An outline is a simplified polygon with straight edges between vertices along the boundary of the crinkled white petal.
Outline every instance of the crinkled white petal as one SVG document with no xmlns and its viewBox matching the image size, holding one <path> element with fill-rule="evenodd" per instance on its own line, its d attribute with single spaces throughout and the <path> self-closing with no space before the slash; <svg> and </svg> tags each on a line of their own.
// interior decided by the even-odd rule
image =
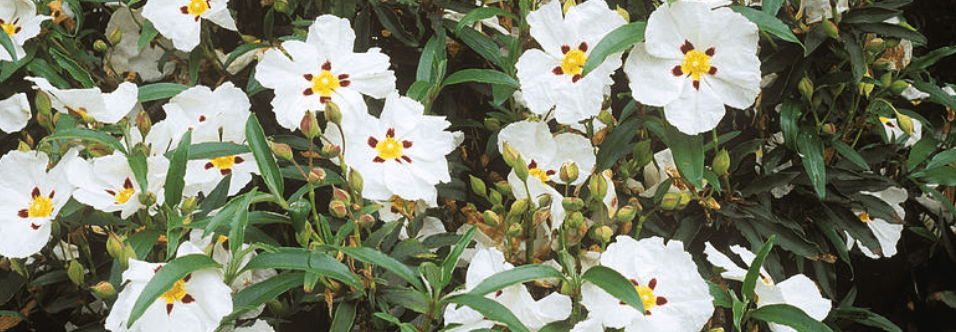
<svg viewBox="0 0 956 332">
<path fill-rule="evenodd" d="M 27 125 L 32 116 L 30 104 L 25 93 L 17 93 L 8 98 L 0 101 L 0 129 L 9 134 L 19 131 Z"/>
</svg>

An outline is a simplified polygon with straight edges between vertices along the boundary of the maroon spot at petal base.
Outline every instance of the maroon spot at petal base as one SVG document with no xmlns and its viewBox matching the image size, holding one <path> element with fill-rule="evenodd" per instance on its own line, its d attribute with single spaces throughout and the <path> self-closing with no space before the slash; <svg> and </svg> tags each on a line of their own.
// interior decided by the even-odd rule
<svg viewBox="0 0 956 332">
<path fill-rule="evenodd" d="M 715 53 L 715 47 L 709 47 L 705 52 L 706 55 L 709 56 L 713 56 Z"/>
<path fill-rule="evenodd" d="M 211 162 L 207 162 L 204 166 L 204 169 L 207 170 L 211 169 L 211 168 L 215 167 Z"/>
<path fill-rule="evenodd" d="M 33 230 L 37 230 L 41 227 L 40 226 L 33 223 L 31 223 L 31 227 Z"/>
<path fill-rule="evenodd" d="M 656 278 L 652 278 L 649 282 L 648 284 L 648 288 L 649 288 L 652 290 L 656 288 L 657 281 Z"/>
<path fill-rule="evenodd" d="M 562 45 L 561 48 L 562 53 L 565 54 L 570 51 L 570 46 L 566 45 Z"/>
<path fill-rule="evenodd" d="M 304 74 L 303 77 L 305 80 L 310 81 L 313 79 L 313 75 L 311 74 Z"/>
<path fill-rule="evenodd" d="M 583 43 L 579 44 L 578 48 L 580 51 L 585 52 L 588 50 L 588 46 L 586 42 L 581 42 Z"/>
<path fill-rule="evenodd" d="M 690 51 L 695 49 L 694 48 L 694 47 L 692 43 L 691 43 L 687 40 L 685 40 L 685 42 L 680 48 L 681 52 L 685 54 Z"/>
<path fill-rule="evenodd" d="M 394 138 L 395 134 L 395 132 L 394 128 L 389 128 L 386 133 L 386 137 L 393 138 Z"/>
<path fill-rule="evenodd" d="M 700 85 L 700 81 L 698 80 L 694 80 L 692 83 L 692 84 L 695 89 L 695 90 L 699 91 Z"/>
<path fill-rule="evenodd" d="M 549 176 L 556 174 L 556 171 L 554 170 L 548 170 L 544 173 Z"/>
<path fill-rule="evenodd" d="M 717 68 L 713 66 L 711 66 L 710 71 L 709 69 L 708 74 L 712 75 L 716 75 L 717 71 Z"/>
<path fill-rule="evenodd" d="M 373 162 L 379 163 L 383 163 L 385 160 L 380 157 L 377 156 L 373 158 Z"/>
<path fill-rule="evenodd" d="M 34 187 L 31 193 L 31 197 L 33 198 L 40 197 L 41 194 L 38 187 Z"/>
<path fill-rule="evenodd" d="M 563 71 L 560 66 L 556 66 L 552 71 L 555 75 L 563 75 Z"/>
<path fill-rule="evenodd" d="M 181 300 L 182 303 L 186 304 L 194 302 L 195 300 L 190 294 L 186 294 Z"/>
<path fill-rule="evenodd" d="M 338 74 L 338 79 L 341 80 L 346 80 L 350 77 L 349 74 L 340 74 L 339 76 Z"/>
<path fill-rule="evenodd" d="M 189 281 L 191 278 L 192 274 L 190 273 L 188 274 L 187 275 L 187 276 L 183 278 L 184 283 L 185 282 L 189 282 Z"/>
<path fill-rule="evenodd" d="M 108 190 L 105 190 L 109 195 L 114 196 L 116 195 L 116 192 L 112 190 L 106 189 Z"/>
<path fill-rule="evenodd" d="M 659 295 L 656 300 L 656 305 L 663 305 L 669 302 L 668 301 L 665 297 L 660 297 Z"/>
<path fill-rule="evenodd" d="M 230 169 L 221 169 L 220 171 L 221 175 L 225 176 L 230 174 L 233 171 Z"/>
<path fill-rule="evenodd" d="M 188 10 L 187 6 L 182 6 L 180 9 L 183 15 L 184 14 L 189 14 L 188 11 Z"/>
<path fill-rule="evenodd" d="M 199 120 L 198 118 L 199 122 L 203 122 L 207 119 L 205 115 L 200 115 Z"/>
<path fill-rule="evenodd" d="M 170 315 L 172 310 L 174 306 L 174 304 L 170 303 L 168 304 L 166 304 L 166 309 L 167 315 Z"/>
<path fill-rule="evenodd" d="M 495 298 L 496 297 L 500 296 L 503 292 L 502 290 L 497 290 L 495 294 Z"/>
<path fill-rule="evenodd" d="M 404 155 L 400 158 L 402 159 L 409 163 L 412 163 L 412 161 L 409 156 Z"/>
<path fill-rule="evenodd" d="M 22 218 L 28 218 L 29 216 L 29 214 L 28 209 L 22 209 L 18 211 L 18 216 Z"/>
<path fill-rule="evenodd" d="M 321 67 L 322 70 L 331 70 L 331 65 L 330 61 L 326 61 Z"/>
<path fill-rule="evenodd" d="M 133 185 L 130 179 L 130 178 L 127 177 L 124 182 L 123 187 L 125 189 L 132 189 L 133 187 Z"/>
<path fill-rule="evenodd" d="M 339 82 L 340 87 L 346 87 L 350 86 L 350 81 L 346 80 L 343 80 Z"/>
<path fill-rule="evenodd" d="M 234 163 L 237 164 L 244 162 L 244 159 L 238 156 L 235 156 L 234 159 Z"/>
<path fill-rule="evenodd" d="M 378 140 L 371 136 L 370 135 L 367 142 L 370 147 L 374 148 L 377 146 L 378 142 Z"/>
<path fill-rule="evenodd" d="M 572 83 L 575 83 L 581 79 L 583 77 L 579 74 L 572 76 Z"/>
<path fill-rule="evenodd" d="M 330 101 L 331 99 L 331 97 L 322 96 L 321 98 L 320 96 L 320 103 L 324 104 Z"/>
<path fill-rule="evenodd" d="M 530 169 L 537 168 L 537 164 L 535 160 L 533 158 L 529 164 L 528 163 L 528 168 Z"/>
<path fill-rule="evenodd" d="M 412 147 L 413 143 L 410 141 L 404 140 L 406 141 L 402 141 L 403 148 L 407 149 L 408 148 Z"/>
<path fill-rule="evenodd" d="M 673 75 L 678 77 L 683 75 L 683 73 L 682 69 L 680 65 L 675 65 L 672 69 L 672 73 Z"/>
<path fill-rule="evenodd" d="M 303 95 L 308 96 L 312 95 L 314 93 L 312 89 L 310 88 L 303 90 Z"/>
</svg>

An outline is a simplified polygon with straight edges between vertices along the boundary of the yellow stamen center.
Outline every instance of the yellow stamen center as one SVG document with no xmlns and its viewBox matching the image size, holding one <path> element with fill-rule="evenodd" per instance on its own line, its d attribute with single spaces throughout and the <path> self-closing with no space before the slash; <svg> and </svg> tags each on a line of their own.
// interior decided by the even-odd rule
<svg viewBox="0 0 956 332">
<path fill-rule="evenodd" d="M 187 7 L 187 12 L 192 15 L 198 17 L 209 9 L 208 3 L 204 0 L 191 0 Z"/>
<path fill-rule="evenodd" d="M 657 305 L 657 298 L 654 294 L 653 289 L 646 286 L 634 286 L 638 293 L 642 301 L 645 311 L 649 310 L 653 307 Z"/>
<path fill-rule="evenodd" d="M 380 141 L 376 144 L 375 149 L 378 153 L 378 157 L 385 160 L 395 159 L 399 158 L 403 156 L 403 145 L 393 137 L 386 136 L 385 140 Z"/>
<path fill-rule="evenodd" d="M 117 204 L 125 204 L 135 193 L 135 192 L 134 188 L 124 188 L 124 189 L 115 194 L 114 197 L 116 200 Z"/>
<path fill-rule="evenodd" d="M 574 49 L 567 52 L 560 66 L 564 74 L 572 76 L 581 74 L 582 70 L 587 58 L 584 52 L 578 49 Z"/>
<path fill-rule="evenodd" d="M 858 217 L 860 221 L 865 223 L 872 219 L 870 214 L 866 212 L 862 212 L 862 213 L 857 214 L 857 218 Z"/>
<path fill-rule="evenodd" d="M 546 183 L 549 179 L 549 177 L 545 171 L 539 168 L 533 168 L 529 169 L 529 175 L 538 178 L 542 183 Z"/>
<path fill-rule="evenodd" d="M 702 52 L 695 50 L 691 50 L 685 53 L 685 58 L 681 65 L 681 71 L 685 74 L 690 74 L 693 80 L 698 81 L 702 74 L 710 73 L 711 67 L 709 63 L 710 56 Z"/>
<path fill-rule="evenodd" d="M 225 156 L 223 157 L 219 157 L 215 158 L 210 161 L 214 166 L 221 170 L 230 169 L 234 165 L 235 161 L 235 156 Z"/>
<path fill-rule="evenodd" d="M 311 81 L 313 85 L 311 89 L 315 93 L 319 93 L 323 97 L 330 97 L 333 91 L 341 85 L 337 77 L 334 76 L 330 71 L 326 70 L 322 70 L 320 74 L 312 77 Z"/>
<path fill-rule="evenodd" d="M 175 302 L 181 302 L 183 298 L 187 295 L 187 293 L 184 287 L 185 281 L 183 280 L 178 280 L 171 289 L 164 293 L 161 297 L 167 304 L 172 304 Z"/>
<path fill-rule="evenodd" d="M 44 196 L 35 196 L 29 206 L 28 211 L 28 218 L 42 218 L 49 217 L 52 213 L 53 208 L 52 203 L 52 199 L 48 197 Z"/>
<path fill-rule="evenodd" d="M 17 31 L 17 27 L 15 24 L 11 23 L 0 23 L 0 27 L 2 27 L 2 30 L 10 36 L 12 37 L 16 32 Z"/>
</svg>

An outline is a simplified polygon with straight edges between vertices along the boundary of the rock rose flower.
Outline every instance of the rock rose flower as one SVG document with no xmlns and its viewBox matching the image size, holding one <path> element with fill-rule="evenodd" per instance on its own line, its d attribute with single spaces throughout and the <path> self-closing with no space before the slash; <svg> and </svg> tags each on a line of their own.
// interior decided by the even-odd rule
<svg viewBox="0 0 956 332">
<path fill-rule="evenodd" d="M 172 73 L 175 68 L 175 62 L 169 61 L 162 65 L 162 70 L 157 67 L 165 52 L 163 47 L 170 48 L 172 44 L 167 38 L 158 38 L 159 45 L 147 45 L 141 50 L 138 46 L 138 41 L 141 34 L 141 26 L 136 22 L 143 22 L 144 18 L 141 13 L 141 9 L 131 9 L 124 5 L 120 5 L 110 17 L 105 33 L 108 35 L 119 29 L 122 35 L 121 41 L 108 50 L 104 59 L 104 66 L 119 74 L 123 74 L 127 72 L 133 72 L 139 75 L 143 82 L 151 82 L 159 80 Z"/>
<path fill-rule="evenodd" d="M 897 243 L 901 237 L 904 226 L 894 221 L 891 224 L 889 221 L 879 218 L 875 218 L 867 212 L 859 210 L 853 210 L 861 222 L 865 222 L 877 239 L 882 252 L 877 253 L 862 245 L 859 246 L 862 252 L 867 256 L 874 259 L 882 257 L 893 257 L 897 252 Z M 886 189 L 878 192 L 869 192 L 863 191 L 859 193 L 874 196 L 882 200 L 892 207 L 894 212 L 901 220 L 905 218 L 905 211 L 901 204 L 908 199 L 908 194 L 905 189 L 898 187 L 890 187 Z M 847 248 L 852 249 L 857 241 L 848 235 Z"/>
<path fill-rule="evenodd" d="M 554 108 L 554 118 L 561 124 L 575 124 L 582 120 L 595 116 L 600 112 L 604 96 L 613 82 L 609 76 L 621 66 L 620 54 L 610 55 L 602 64 L 583 77 L 582 69 L 593 47 L 609 32 L 628 23 L 618 14 L 609 8 L 603 0 L 592 0 L 570 8 L 563 17 L 560 2 L 553 1 L 528 14 L 527 19 L 530 26 L 530 33 L 543 49 L 531 49 L 522 54 L 515 65 L 521 88 L 522 99 L 531 111 L 540 115 L 548 115 Z"/>
<path fill-rule="evenodd" d="M 352 53 L 355 36 L 348 20 L 329 15 L 324 15 L 317 18 L 310 28 L 305 42 L 291 40 L 283 42 L 281 46 L 286 54 L 278 49 L 267 50 L 256 68 L 255 78 L 265 87 L 276 90 L 272 103 L 279 125 L 290 130 L 298 129 L 307 111 L 315 113 L 324 111 L 327 102 L 332 101 L 340 108 L 344 122 L 348 122 L 367 112 L 362 94 L 382 99 L 395 90 L 395 77 L 393 71 L 389 70 L 389 57 L 373 47 L 364 53 Z"/>
<path fill-rule="evenodd" d="M 830 300 L 823 298 L 815 283 L 803 274 L 797 274 L 779 283 L 775 283 L 765 269 L 761 266 L 759 277 L 754 290 L 757 297 L 757 307 L 773 304 L 787 304 L 798 308 L 814 319 L 819 320 L 826 318 L 832 306 Z M 743 281 L 746 277 L 747 270 L 739 266 L 728 257 L 717 250 L 708 242 L 704 251 L 710 263 L 727 270 L 720 275 L 729 280 Z M 749 265 L 755 259 L 756 255 L 742 247 L 734 245 L 729 248 Z M 771 330 L 778 332 L 789 332 L 796 331 L 787 326 L 769 323 Z"/>
<path fill-rule="evenodd" d="M 110 93 L 103 93 L 99 87 L 82 89 L 57 89 L 45 79 L 40 77 L 25 77 L 26 80 L 34 82 L 36 87 L 49 95 L 52 107 L 63 113 L 68 113 L 80 116 L 85 119 L 90 118 L 103 123 L 116 123 L 129 114 L 138 102 L 138 88 L 136 84 L 128 82 L 121 83 L 116 90 Z"/>
<path fill-rule="evenodd" d="M 141 208 L 150 208 L 143 205 L 140 200 L 141 189 L 125 155 L 118 152 L 106 156 L 95 158 L 89 161 L 78 159 L 74 160 L 69 166 L 70 181 L 76 188 L 74 198 L 81 203 L 91 206 L 98 210 L 106 212 L 113 212 L 120 211 L 121 218 L 126 219 Z M 153 194 L 156 199 L 156 205 L 160 205 L 164 202 L 163 187 L 170 162 L 163 156 L 152 156 L 147 159 L 147 171 L 148 191 Z M 155 213 L 155 210 L 149 212 Z"/>
<path fill-rule="evenodd" d="M 227 7 L 228 0 L 149 0 L 143 8 L 142 16 L 148 19 L 162 35 L 172 40 L 176 49 L 186 52 L 190 51 L 199 44 L 201 33 L 201 19 L 206 19 L 228 30 L 236 31 L 237 27 Z"/>
<path fill-rule="evenodd" d="M 37 151 L 24 152 L 15 150 L 7 153 L 0 159 L 0 193 L 0 256 L 15 258 L 23 258 L 39 252 L 49 240 L 52 228 L 52 222 L 60 210 L 68 201 L 74 189 L 67 179 L 67 165 L 79 155 L 77 150 L 69 150 L 48 173 L 49 158 L 45 153 Z"/>
<path fill-rule="evenodd" d="M 8 35 L 12 42 L 17 59 L 22 59 L 27 55 L 22 45 L 28 40 L 38 35 L 41 31 L 40 24 L 44 21 L 52 18 L 44 15 L 38 15 L 36 7 L 33 1 L 29 0 L 0 0 L 0 30 Z M 0 61 L 12 61 L 13 59 L 6 49 L 0 47 Z"/>
<path fill-rule="evenodd" d="M 553 293 L 537 301 L 533 299 L 530 293 L 524 285 L 516 284 L 486 295 L 486 297 L 494 300 L 507 307 L 530 331 L 537 331 L 550 322 L 566 319 L 571 314 L 571 300 L 568 296 L 558 293 Z M 465 292 L 473 289 L 485 279 L 497 273 L 515 268 L 512 264 L 506 262 L 502 253 L 493 248 L 478 250 L 472 259 L 466 273 Z M 496 323 L 486 319 L 478 312 L 468 307 L 463 306 L 457 309 L 453 303 L 445 308 L 444 317 L 446 325 L 457 323 L 462 325 L 445 331 L 452 332 L 460 332 L 492 328 Z"/>
<path fill-rule="evenodd" d="M 104 327 L 113 332 L 127 331 L 134 332 L 163 331 L 192 332 L 213 332 L 219 325 L 221 319 L 233 311 L 229 285 L 225 285 L 221 271 L 219 268 L 200 270 L 190 273 L 152 303 L 143 314 L 130 328 L 126 327 L 133 305 L 148 283 L 164 264 L 160 263 L 152 263 L 131 259 L 127 270 L 123 272 L 122 277 L 126 285 L 120 293 L 107 318 Z M 191 254 L 203 254 L 201 250 L 189 242 L 184 242 L 177 251 L 177 256 L 180 257 Z"/>
<path fill-rule="evenodd" d="M 899 141 L 906 134 L 899 124 L 898 119 L 882 117 L 882 115 L 879 119 L 884 129 L 886 139 L 888 143 L 894 143 Z M 922 123 L 918 120 L 912 117 L 913 133 L 909 135 L 905 142 L 903 142 L 903 147 L 909 147 L 913 145 L 922 138 Z"/>
<path fill-rule="evenodd" d="M 644 104 L 663 107 L 667 121 L 684 133 L 693 135 L 713 129 L 725 115 L 725 105 L 740 109 L 746 108 L 753 104 L 760 90 L 760 64 L 757 54 L 758 31 L 756 26 L 741 15 L 727 8 L 710 9 L 707 4 L 695 2 L 678 2 L 668 5 L 662 5 L 650 15 L 645 32 L 645 42 L 636 44 L 625 62 L 624 70 L 630 81 L 630 86 L 634 99 Z"/>
<path fill-rule="evenodd" d="M 707 284 L 700 276 L 690 254 L 684 251 L 681 241 L 671 240 L 666 245 L 661 237 L 647 238 L 637 241 L 630 237 L 622 235 L 617 237 L 615 243 L 610 244 L 600 258 L 601 265 L 615 270 L 630 280 L 641 297 L 645 310 L 643 314 L 594 285 L 587 282 L 581 286 L 582 303 L 589 311 L 588 319 L 577 324 L 576 331 L 585 331 L 584 326 L 601 326 L 622 329 L 626 332 L 643 331 L 699 331 L 713 314 L 714 308 Z"/>
</svg>

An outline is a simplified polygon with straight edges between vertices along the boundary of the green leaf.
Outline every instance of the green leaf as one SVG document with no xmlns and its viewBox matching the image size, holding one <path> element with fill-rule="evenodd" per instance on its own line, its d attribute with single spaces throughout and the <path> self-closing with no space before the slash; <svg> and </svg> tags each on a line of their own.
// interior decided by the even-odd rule
<svg viewBox="0 0 956 332">
<path fill-rule="evenodd" d="M 945 166 L 951 163 L 956 162 L 956 150 L 952 149 L 943 151 L 935 155 L 926 165 L 926 169 L 931 169 Z"/>
<path fill-rule="evenodd" d="M 736 12 L 742 15 L 752 22 L 757 25 L 760 30 L 771 34 L 783 40 L 798 44 L 806 51 L 806 48 L 793 33 L 789 27 L 779 19 L 773 15 L 764 11 L 759 11 L 755 9 L 743 6 L 732 6 L 731 9 Z"/>
<path fill-rule="evenodd" d="M 284 203 L 284 181 L 276 161 L 266 140 L 262 127 L 254 114 L 250 114 L 246 124 L 246 139 L 249 146 L 259 167 L 261 175 L 270 191 L 276 197 Z"/>
<path fill-rule="evenodd" d="M 667 145 L 671 150 L 676 164 L 681 175 L 693 185 L 698 188 L 703 188 L 703 180 L 704 161 L 703 140 L 701 135 L 687 135 L 682 133 L 672 126 L 667 126 L 666 134 L 667 136 Z"/>
<path fill-rule="evenodd" d="M 281 274 L 260 282 L 251 285 L 237 292 L 233 297 L 233 304 L 234 308 L 244 308 L 253 309 L 271 300 L 275 299 L 281 294 L 291 289 L 302 285 L 304 272 L 294 272 Z"/>
<path fill-rule="evenodd" d="M 869 7 L 856 8 L 853 10 L 844 14 L 841 20 L 841 24 L 870 23 L 875 23 L 882 22 L 888 19 L 899 16 L 902 12 L 898 10 L 877 7 L 873 6 Z"/>
<path fill-rule="evenodd" d="M 229 239 L 230 252 L 235 253 L 239 253 L 241 246 L 245 241 L 244 235 L 245 237 L 246 228 L 249 222 L 249 207 L 253 198 L 257 192 L 255 188 L 249 193 L 245 194 L 243 199 L 237 207 L 236 213 L 233 216 L 228 237 Z"/>
<path fill-rule="evenodd" d="M 472 82 L 487 83 L 505 85 L 517 89 L 519 86 L 518 82 L 510 76 L 500 71 L 491 69 L 465 69 L 454 72 L 443 81 L 443 86 L 467 82 Z"/>
<path fill-rule="evenodd" d="M 138 92 L 138 101 L 139 103 L 172 97 L 189 88 L 185 85 L 174 83 L 168 83 L 165 82 L 161 83 L 156 83 L 140 86 Z"/>
<path fill-rule="evenodd" d="M 252 50 L 261 48 L 270 47 L 270 45 L 261 43 L 245 43 L 234 49 L 229 55 L 227 59 L 223 64 L 223 68 L 228 68 L 232 64 L 235 59 L 244 54 Z"/>
<path fill-rule="evenodd" d="M 186 173 L 187 157 L 188 156 L 191 142 L 192 130 L 190 129 L 184 134 L 179 143 L 177 150 L 170 159 L 169 169 L 167 173 L 165 185 L 165 205 L 172 207 L 177 206 L 180 202 L 182 198 L 182 193 L 185 185 L 184 178 Z"/>
<path fill-rule="evenodd" d="M 454 34 L 466 45 L 485 59 L 496 65 L 505 69 L 505 63 L 501 56 L 498 45 L 488 37 L 472 29 L 463 29 Z M 456 23 L 452 21 L 445 21 L 443 26 L 447 29 L 453 32 Z"/>
<path fill-rule="evenodd" d="M 750 264 L 741 290 L 744 299 L 748 301 L 753 301 L 756 297 L 754 290 L 756 285 L 757 279 L 761 274 L 760 270 L 766 257 L 769 253 L 773 246 L 773 243 L 776 237 L 775 235 L 771 235 L 769 239 L 764 243 L 754 259 Z"/>
<path fill-rule="evenodd" d="M 773 304 L 763 306 L 751 312 L 750 317 L 754 319 L 765 321 L 788 326 L 799 332 L 832 332 L 832 330 L 825 324 L 810 317 L 800 309 L 790 305 L 784 304 Z"/>
<path fill-rule="evenodd" d="M 949 47 L 944 47 L 931 51 L 925 55 L 913 58 L 912 62 L 903 71 L 904 73 L 908 72 L 917 71 L 924 69 L 935 64 L 942 59 L 956 53 L 956 46 L 947 46 Z"/>
<path fill-rule="evenodd" d="M 613 128 L 607 135 L 605 139 L 602 143 L 597 155 L 597 162 L 596 173 L 611 168 L 615 163 L 632 151 L 635 144 L 632 141 L 637 134 L 637 130 L 644 122 L 641 117 L 630 117 Z M 642 156 L 634 156 L 636 158 Z"/>
<path fill-rule="evenodd" d="M 497 15 L 511 18 L 517 21 L 517 17 L 511 13 L 496 7 L 478 7 L 468 12 L 458 23 L 454 30 L 457 34 L 464 26 L 470 26 L 478 21 L 493 17 Z"/>
<path fill-rule="evenodd" d="M 445 62 L 447 57 L 445 46 L 446 37 L 443 30 L 441 30 L 430 38 L 426 44 L 419 59 L 419 62 L 416 73 L 416 81 L 432 83 L 438 83 L 443 79 Z M 443 68 L 435 68 L 440 65 Z"/>
<path fill-rule="evenodd" d="M 795 145 L 799 131 L 799 121 L 802 114 L 802 106 L 800 102 L 792 99 L 787 99 L 782 105 L 780 113 L 780 127 L 784 137 L 784 141 L 787 146 L 793 148 Z"/>
<path fill-rule="evenodd" d="M 374 315 L 379 318 L 389 322 L 400 327 L 401 332 L 419 332 L 418 329 L 409 323 L 402 322 L 397 318 L 393 316 L 383 312 L 375 312 Z"/>
<path fill-rule="evenodd" d="M 2 45 L 6 52 L 11 56 L 12 62 L 16 62 L 19 60 L 16 51 L 15 46 L 10 36 L 4 33 L 0 38 L 0 45 Z"/>
<path fill-rule="evenodd" d="M 86 88 L 90 88 L 96 86 L 91 77 L 88 71 L 81 66 L 73 59 L 70 56 L 66 55 L 55 49 L 51 49 L 50 54 L 60 67 L 67 70 L 67 71 L 76 81 L 81 83 Z"/>
<path fill-rule="evenodd" d="M 54 133 L 49 135 L 41 140 L 40 145 L 55 140 L 66 139 L 64 140 L 77 139 L 95 142 L 110 146 L 113 150 L 117 150 L 126 153 L 125 147 L 114 137 L 102 131 L 98 131 L 84 128 L 67 128 L 58 130 Z"/>
<path fill-rule="evenodd" d="M 554 278 L 565 279 L 565 277 L 557 270 L 550 266 L 541 264 L 530 264 L 517 267 L 497 273 L 482 280 L 480 284 L 470 291 L 469 293 L 481 296 L 507 287 L 516 284 L 544 278 Z"/>
<path fill-rule="evenodd" d="M 173 287 L 175 283 L 185 278 L 188 274 L 198 270 L 219 268 L 222 266 L 210 257 L 200 254 L 192 254 L 176 258 L 161 267 L 149 281 L 143 289 L 132 308 L 130 316 L 127 324 L 128 329 L 134 322 L 139 319 L 149 306 L 153 304 L 156 299 Z"/>
<path fill-rule="evenodd" d="M 715 306 L 727 308 L 732 308 L 733 304 L 733 299 L 727 290 L 723 289 L 721 286 L 709 281 L 707 281 L 709 292 L 714 299 L 713 303 Z"/>
<path fill-rule="evenodd" d="M 858 41 L 855 35 L 845 32 L 840 32 L 840 40 L 847 52 L 850 58 L 851 68 L 854 80 L 854 83 L 860 83 L 865 75 L 867 69 L 862 47 Z"/>
<path fill-rule="evenodd" d="M 372 248 L 366 247 L 344 247 L 334 246 L 333 248 L 342 252 L 364 263 L 375 265 L 383 268 L 391 272 L 407 281 L 419 290 L 424 290 L 424 286 L 418 278 L 418 273 L 404 264 L 392 257 Z"/>
<path fill-rule="evenodd" d="M 811 131 L 802 131 L 797 139 L 797 148 L 802 157 L 803 165 L 813 185 L 819 199 L 824 199 L 826 195 L 826 171 L 825 162 L 823 157 L 824 149 L 824 145 L 820 137 L 815 134 Z"/>
<path fill-rule="evenodd" d="M 644 33 L 647 23 L 642 21 L 627 24 L 617 28 L 606 35 L 602 39 L 593 49 L 588 55 L 587 60 L 583 67 L 581 75 L 585 76 L 604 62 L 606 58 L 615 54 L 620 57 L 620 53 L 625 51 L 633 45 L 644 40 Z"/>
<path fill-rule="evenodd" d="M 580 278 L 597 286 L 611 295 L 636 309 L 642 316 L 645 311 L 641 298 L 634 286 L 630 281 L 618 272 L 607 267 L 601 266 L 594 266 L 587 270 Z"/>
<path fill-rule="evenodd" d="M 339 305 L 335 312 L 329 331 L 332 332 L 350 332 L 356 316 L 356 306 L 354 302 L 348 301 L 349 302 L 343 301 Z"/>
<path fill-rule="evenodd" d="M 138 49 L 141 50 L 153 40 L 158 34 L 158 32 L 153 25 L 151 21 L 145 20 L 143 23 L 141 33 L 139 38 L 137 42 Z"/>
<path fill-rule="evenodd" d="M 863 308 L 847 307 L 836 307 L 830 312 L 828 317 L 835 319 L 840 319 L 851 320 L 861 324 L 882 329 L 882 330 L 892 332 L 902 332 L 903 330 L 884 317 L 869 310 Z"/>
<path fill-rule="evenodd" d="M 735 331 L 742 331 L 740 324 L 743 317 L 744 310 L 746 307 L 746 303 L 743 302 L 734 297 L 732 307 L 733 319 L 734 325 L 736 329 Z"/>
<path fill-rule="evenodd" d="M 36 58 L 26 65 L 26 69 L 30 72 L 36 75 L 47 79 L 53 85 L 59 88 L 69 88 L 70 84 L 64 80 L 61 76 L 57 74 L 57 70 L 53 68 L 43 58 Z"/>
<path fill-rule="evenodd" d="M 203 47 L 196 47 L 190 52 L 188 64 L 188 72 L 190 80 L 190 85 L 196 85 L 198 82 L 199 68 L 204 58 L 204 51 Z"/>
<path fill-rule="evenodd" d="M 907 162 L 907 169 L 912 170 L 914 169 L 936 151 L 938 141 L 932 137 L 927 136 L 919 140 L 911 147 Z"/>
<path fill-rule="evenodd" d="M 902 26 L 888 23 L 878 22 L 880 23 L 860 23 L 852 25 L 861 31 L 875 33 L 887 37 L 894 37 L 908 39 L 917 45 L 925 45 L 927 42 L 927 38 L 918 32 Z"/>
<path fill-rule="evenodd" d="M 870 170 L 869 166 L 860 154 L 855 151 L 854 149 L 845 143 L 838 139 L 831 140 L 831 144 L 835 149 L 841 155 L 854 164 L 858 166 L 864 170 Z"/>
<path fill-rule="evenodd" d="M 271 252 L 268 251 L 261 253 L 252 259 L 242 270 L 261 269 L 271 268 L 276 269 L 289 269 L 309 272 L 338 280 L 363 292 L 364 287 L 359 279 L 353 275 L 347 266 L 323 253 L 319 252 L 313 252 L 307 249 L 284 247 Z"/>
<path fill-rule="evenodd" d="M 463 252 L 471 242 L 477 231 L 477 227 L 473 226 L 468 229 L 456 243 L 454 247 L 448 255 L 443 261 L 441 265 L 441 285 L 432 285 L 433 288 L 437 289 L 441 289 L 451 281 L 452 274 L 459 258 Z"/>
<path fill-rule="evenodd" d="M 191 145 L 188 150 L 189 152 L 188 160 L 196 160 L 213 159 L 219 157 L 236 155 L 250 152 L 249 147 L 245 145 L 238 144 L 231 142 L 205 142 L 197 144 Z M 170 158 L 176 153 L 177 149 L 169 150 L 165 155 L 168 158 Z"/>
<path fill-rule="evenodd" d="M 775 17 L 785 0 L 764 0 L 761 4 L 763 12 Z"/>
<path fill-rule="evenodd" d="M 929 100 L 938 104 L 954 109 L 956 109 L 956 97 L 950 96 L 937 85 L 922 81 L 917 80 L 911 83 L 916 88 L 921 91 L 929 94 L 930 96 Z"/>
<path fill-rule="evenodd" d="M 517 332 L 530 332 L 509 309 L 501 304 L 491 299 L 468 293 L 463 294 L 455 295 L 445 299 L 445 302 L 459 304 L 467 306 L 482 314 L 487 319 L 503 323 L 512 331 Z"/>
<path fill-rule="evenodd" d="M 142 149 L 135 149 L 132 155 L 127 156 L 127 160 L 131 170 L 134 174 L 135 179 L 140 187 L 138 189 L 141 194 L 148 193 L 148 180 L 147 176 L 148 172 L 148 168 L 146 152 Z"/>
<path fill-rule="evenodd" d="M 956 168 L 948 166 L 941 167 L 938 167 L 919 172 L 912 173 L 909 177 L 917 178 L 929 184 L 938 184 L 946 186 L 956 186 Z"/>
</svg>

